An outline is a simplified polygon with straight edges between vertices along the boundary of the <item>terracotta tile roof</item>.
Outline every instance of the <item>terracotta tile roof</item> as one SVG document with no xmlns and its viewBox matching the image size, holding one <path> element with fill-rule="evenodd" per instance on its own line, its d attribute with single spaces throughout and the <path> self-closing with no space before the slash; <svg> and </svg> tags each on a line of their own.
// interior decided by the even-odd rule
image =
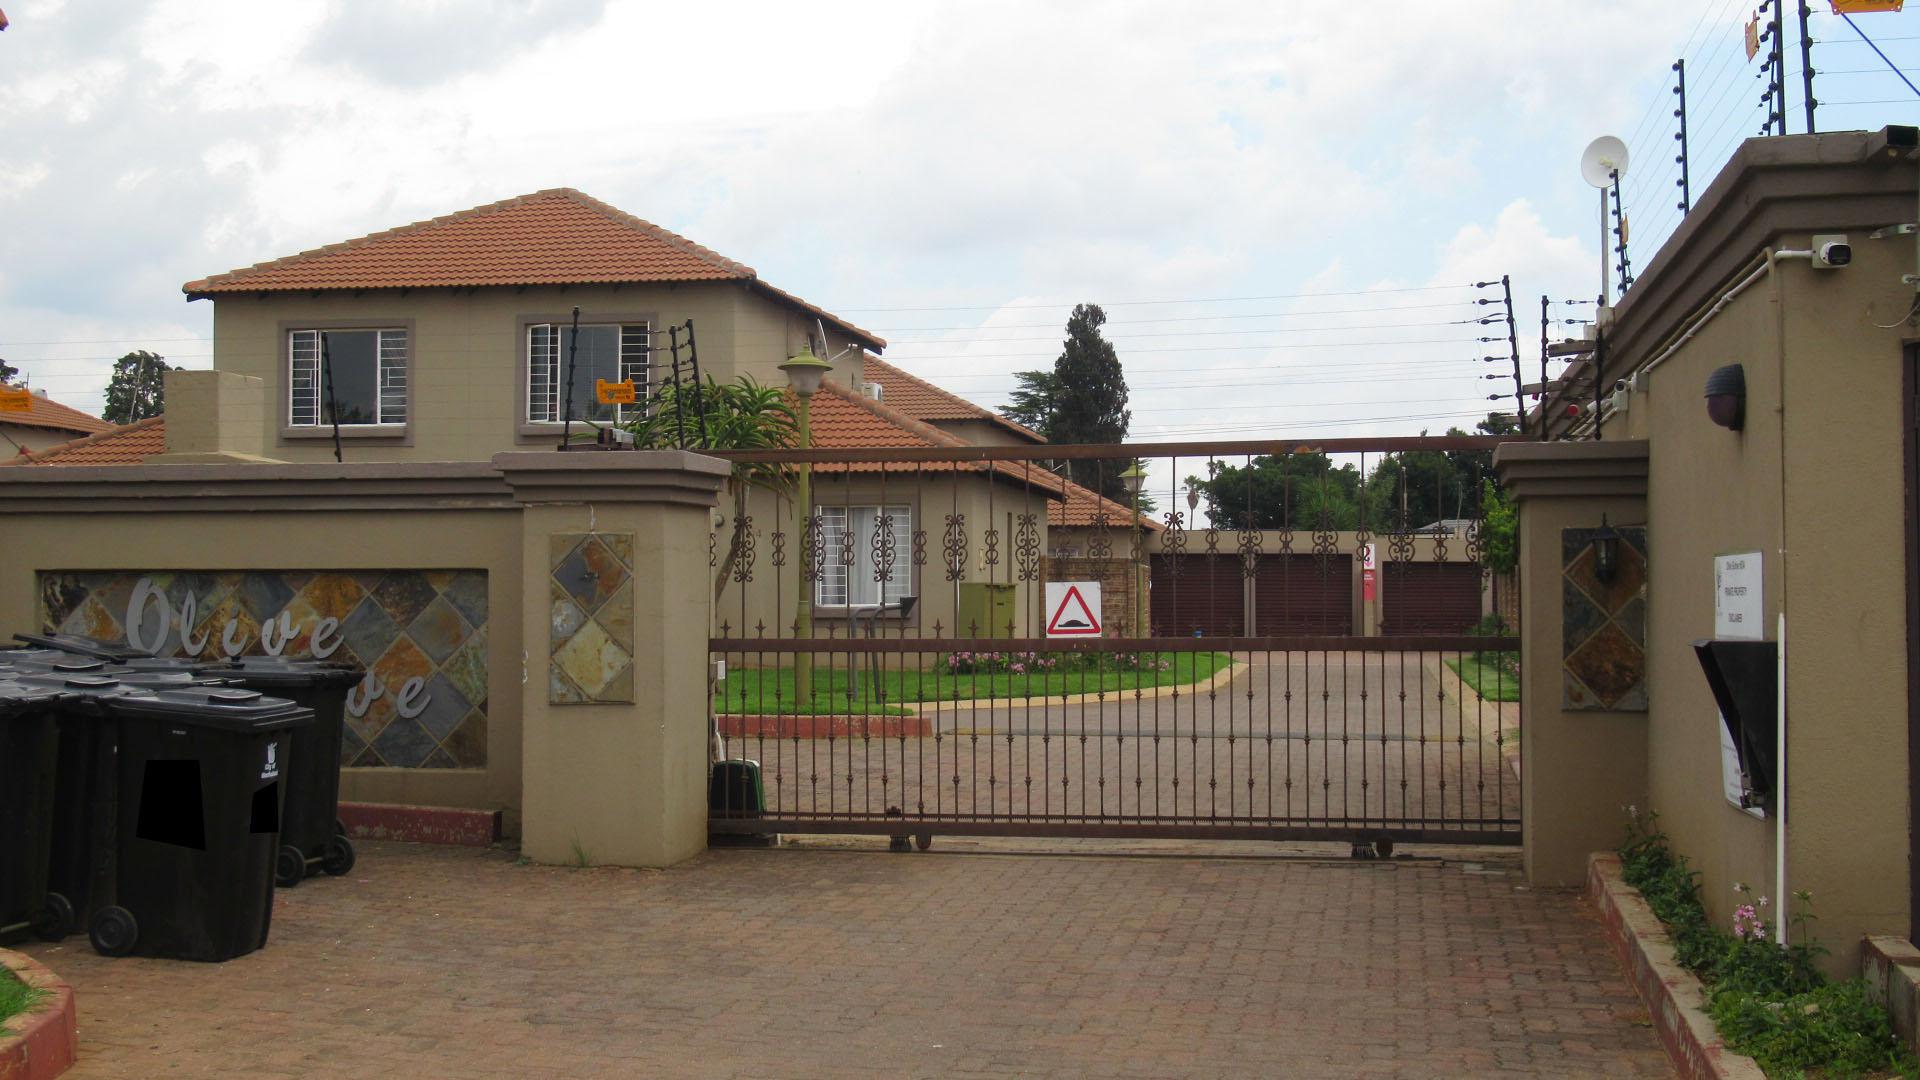
<svg viewBox="0 0 1920 1080">
<path fill-rule="evenodd" d="M 112 429 L 115 424 L 54 401 L 35 390 L 31 395 L 30 407 L 27 412 L 0 412 L 0 425 L 12 425 L 59 430 L 88 434 Z"/>
<path fill-rule="evenodd" d="M 966 446 L 970 444 L 883 403 L 867 398 L 832 380 L 825 380 L 811 401 L 810 418 L 814 446 L 830 449 Z M 1065 492 L 1067 482 L 1051 472 L 1019 462 L 963 463 L 958 467 L 964 471 L 985 471 L 988 467 L 1001 476 L 1027 482 L 1058 497 Z M 867 473 L 900 473 L 948 471 L 948 463 L 872 463 L 829 463 L 813 466 L 816 473 L 858 472 Z"/>
<path fill-rule="evenodd" d="M 1128 506 L 1102 496 L 1092 490 L 1067 480 L 1064 501 L 1048 504 L 1049 527 L 1095 527 L 1097 517 L 1103 513 L 1109 528 L 1126 529 L 1130 514 Z M 1152 515 L 1142 513 L 1142 527 L 1151 532 L 1164 531 L 1165 526 L 1153 519 Z"/>
<path fill-rule="evenodd" d="M 913 375 L 876 357 L 868 356 L 863 364 L 866 379 L 883 386 L 883 403 L 919 420 L 984 420 L 992 422 L 1034 443 L 1046 442 L 1041 435 L 990 410 Z"/>
<path fill-rule="evenodd" d="M 189 282 L 181 287 L 190 298 L 248 292 L 353 289 L 741 281 L 831 322 L 872 347 L 885 348 L 884 340 L 758 280 L 754 269 L 570 188 L 549 189 L 414 223 Z"/>
<path fill-rule="evenodd" d="M 135 465 L 165 451 L 164 415 L 117 427 L 108 424 L 108 430 L 1 462 L 0 466 L 32 465 L 59 466 Z"/>
</svg>

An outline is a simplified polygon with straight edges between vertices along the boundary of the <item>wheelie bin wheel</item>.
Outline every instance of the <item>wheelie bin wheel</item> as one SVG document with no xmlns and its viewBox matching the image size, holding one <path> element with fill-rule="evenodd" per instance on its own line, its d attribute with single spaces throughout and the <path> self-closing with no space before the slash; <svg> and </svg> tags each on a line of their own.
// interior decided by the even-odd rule
<svg viewBox="0 0 1920 1080">
<path fill-rule="evenodd" d="M 41 940 L 58 942 L 74 930 L 75 913 L 71 904 L 63 894 L 49 891 L 42 906 L 32 920 L 30 928 L 32 933 Z"/>
<path fill-rule="evenodd" d="M 133 914 L 124 908 L 116 906 L 107 906 L 94 915 L 89 926 L 89 939 L 96 951 L 103 956 L 118 957 L 129 955 L 133 950 L 138 939 L 138 926 Z"/>
<path fill-rule="evenodd" d="M 327 874 L 335 876 L 343 876 L 350 872 L 355 864 L 355 851 L 350 842 L 343 836 L 337 836 L 323 848 L 321 867 Z"/>
<path fill-rule="evenodd" d="M 307 875 L 306 857 L 300 849 L 291 845 L 284 845 L 278 851 L 275 867 L 275 882 L 278 887 L 289 888 L 299 885 Z"/>
<path fill-rule="evenodd" d="M 336 818 L 334 824 L 334 829 L 335 835 L 344 838 L 350 836 L 349 832 L 342 819 Z"/>
</svg>

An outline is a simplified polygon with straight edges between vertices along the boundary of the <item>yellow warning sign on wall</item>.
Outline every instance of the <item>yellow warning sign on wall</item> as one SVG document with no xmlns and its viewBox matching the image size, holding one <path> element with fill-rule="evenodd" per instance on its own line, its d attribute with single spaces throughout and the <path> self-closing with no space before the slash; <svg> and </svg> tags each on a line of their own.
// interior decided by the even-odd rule
<svg viewBox="0 0 1920 1080">
<path fill-rule="evenodd" d="M 600 404 L 634 404 L 637 400 L 637 392 L 633 380 L 626 380 L 618 382 L 609 382 L 605 380 L 596 380 L 596 397 Z"/>
</svg>

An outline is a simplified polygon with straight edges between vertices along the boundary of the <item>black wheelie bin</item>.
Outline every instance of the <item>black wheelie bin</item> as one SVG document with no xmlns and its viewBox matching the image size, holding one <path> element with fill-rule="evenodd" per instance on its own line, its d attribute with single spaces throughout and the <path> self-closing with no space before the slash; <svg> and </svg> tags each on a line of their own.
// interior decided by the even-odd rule
<svg viewBox="0 0 1920 1080">
<path fill-rule="evenodd" d="M 95 949 L 105 955 L 139 955 L 217 962 L 252 952 L 266 944 L 271 915 L 274 865 L 292 732 L 312 722 L 312 711 L 287 700 L 236 687 L 198 686 L 105 698 L 106 711 L 118 728 L 117 780 L 119 789 L 111 903 L 97 907 L 87 926 Z"/>
<path fill-rule="evenodd" d="M 314 723 L 294 731 L 281 824 L 281 846 L 276 858 L 275 883 L 282 887 L 295 887 L 317 868 L 335 876 L 348 874 L 355 863 L 355 851 L 337 817 L 342 753 L 342 731 L 348 690 L 364 676 L 358 669 L 318 660 L 247 656 L 206 670 L 233 685 L 291 700 L 314 711 Z"/>
<path fill-rule="evenodd" d="M 48 891 L 48 858 L 51 842 L 58 741 L 57 714 L 70 696 L 58 689 L 13 683 L 0 673 L 0 822 L 7 823 L 0 830 L 0 941 L 12 940 L 26 930 L 52 941 L 64 936 L 72 926 L 73 912 L 65 899 Z"/>
<path fill-rule="evenodd" d="M 13 669 L 0 677 L 17 685 L 61 696 L 55 711 L 57 747 L 48 848 L 46 854 L 46 916 L 34 929 L 38 936 L 54 941 L 84 926 L 99 904 L 110 902 L 118 786 L 115 767 L 119 725 L 107 715 L 106 701 L 112 697 L 143 692 L 107 676 Z"/>
</svg>

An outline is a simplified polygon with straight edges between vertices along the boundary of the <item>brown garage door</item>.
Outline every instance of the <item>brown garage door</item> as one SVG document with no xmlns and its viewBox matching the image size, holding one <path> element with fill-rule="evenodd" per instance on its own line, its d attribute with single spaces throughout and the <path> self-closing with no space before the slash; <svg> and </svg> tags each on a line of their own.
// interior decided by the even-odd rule
<svg viewBox="0 0 1920 1080">
<path fill-rule="evenodd" d="M 1382 635 L 1462 634 L 1471 630 L 1481 617 L 1481 575 L 1479 565 L 1471 563 L 1389 562 L 1383 566 Z"/>
<path fill-rule="evenodd" d="M 1173 555 L 1156 554 L 1151 557 L 1151 609 L 1153 633 L 1162 636 L 1189 636 L 1198 631 L 1208 637 L 1243 635 L 1243 578 L 1237 556 L 1197 554 Z"/>
<path fill-rule="evenodd" d="M 1323 561 L 1313 554 L 1261 554 L 1255 579 L 1254 618 L 1256 635 L 1345 635 L 1353 633 L 1353 591 L 1352 558 L 1348 555 L 1332 555 Z"/>
</svg>

